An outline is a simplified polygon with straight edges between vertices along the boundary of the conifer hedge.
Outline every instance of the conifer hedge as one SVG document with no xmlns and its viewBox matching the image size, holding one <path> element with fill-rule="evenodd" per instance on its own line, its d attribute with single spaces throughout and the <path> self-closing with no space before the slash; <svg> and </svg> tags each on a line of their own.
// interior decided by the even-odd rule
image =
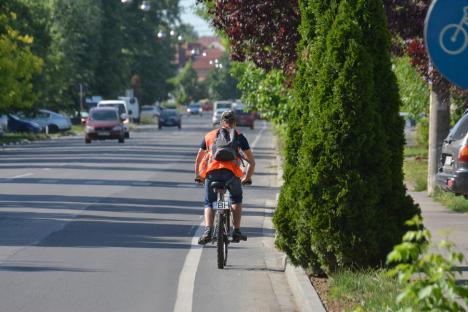
<svg viewBox="0 0 468 312">
<path fill-rule="evenodd" d="M 321 271 L 330 272 L 341 268 L 374 266 L 384 263 L 386 255 L 395 244 L 399 243 L 405 230 L 404 222 L 420 211 L 407 194 L 403 182 L 402 166 L 404 138 L 402 121 L 398 115 L 400 104 L 397 85 L 391 67 L 389 49 L 390 41 L 381 0 L 300 0 L 302 14 L 300 56 L 294 87 L 294 109 L 289 118 L 283 186 L 274 220 L 278 232 L 277 245 L 288 254 L 294 264 L 303 266 L 317 273 Z"/>
</svg>

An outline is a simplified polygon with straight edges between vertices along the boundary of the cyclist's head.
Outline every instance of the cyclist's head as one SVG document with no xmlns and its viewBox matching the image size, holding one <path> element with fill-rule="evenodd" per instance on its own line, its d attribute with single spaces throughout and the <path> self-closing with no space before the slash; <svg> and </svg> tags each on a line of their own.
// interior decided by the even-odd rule
<svg viewBox="0 0 468 312">
<path fill-rule="evenodd" d="M 236 125 L 236 116 L 233 110 L 228 110 L 224 112 L 223 113 L 221 116 L 221 126 L 229 126 L 230 128 L 234 128 Z"/>
</svg>

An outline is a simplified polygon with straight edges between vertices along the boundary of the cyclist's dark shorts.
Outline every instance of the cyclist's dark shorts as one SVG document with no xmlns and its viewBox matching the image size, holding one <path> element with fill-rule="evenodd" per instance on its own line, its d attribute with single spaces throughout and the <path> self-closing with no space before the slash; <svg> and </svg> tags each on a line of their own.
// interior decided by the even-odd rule
<svg viewBox="0 0 468 312">
<path fill-rule="evenodd" d="M 240 179 L 234 176 L 233 172 L 227 169 L 220 169 L 209 172 L 205 181 L 205 191 L 204 208 L 213 208 L 213 202 L 217 202 L 217 195 L 211 187 L 211 182 L 216 181 L 220 181 L 225 182 L 229 180 L 234 177 L 233 181 L 230 183 L 229 187 L 230 199 L 232 204 L 242 204 L 243 194 Z"/>
</svg>

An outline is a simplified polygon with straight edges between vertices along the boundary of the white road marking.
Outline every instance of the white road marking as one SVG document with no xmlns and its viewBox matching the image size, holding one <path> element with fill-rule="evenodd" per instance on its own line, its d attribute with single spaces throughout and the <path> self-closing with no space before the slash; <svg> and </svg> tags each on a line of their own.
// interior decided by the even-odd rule
<svg viewBox="0 0 468 312">
<path fill-rule="evenodd" d="M 253 143 L 252 142 L 251 146 L 253 150 L 261 137 L 263 133 L 266 129 L 267 128 L 267 124 L 266 121 L 263 121 L 263 124 L 261 129 Z"/>
<path fill-rule="evenodd" d="M 191 242 L 191 248 L 187 255 L 179 277 L 177 293 L 173 312 L 192 312 L 193 294 L 196 274 L 201 257 L 202 249 L 198 244 L 198 237 L 201 235 L 203 228 L 202 228 L 204 221 L 199 226 Z M 267 128 L 267 124 L 264 120 L 262 128 L 251 145 L 252 150 L 259 141 L 263 133 Z"/>
<path fill-rule="evenodd" d="M 14 179 L 26 177 L 34 175 L 31 173 L 25 173 L 27 174 L 18 175 L 11 178 Z"/>
<path fill-rule="evenodd" d="M 191 244 L 191 248 L 188 253 L 185 260 L 182 270 L 179 276 L 177 295 L 173 312 L 192 312 L 193 296 L 193 292 L 195 284 L 195 279 L 197 270 L 201 256 L 202 251 L 202 247 L 198 245 L 198 237 L 201 235 L 203 222 L 202 222 L 199 227 L 192 239 Z"/>
</svg>

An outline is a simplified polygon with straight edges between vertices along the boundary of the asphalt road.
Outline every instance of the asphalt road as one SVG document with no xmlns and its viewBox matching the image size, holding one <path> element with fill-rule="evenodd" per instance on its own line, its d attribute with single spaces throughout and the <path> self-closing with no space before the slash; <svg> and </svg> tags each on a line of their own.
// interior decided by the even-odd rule
<svg viewBox="0 0 468 312">
<path fill-rule="evenodd" d="M 277 193 L 275 150 L 271 131 L 265 122 L 257 121 L 255 130 L 241 129 L 252 145 L 258 164 L 253 186 L 244 190 L 245 208 L 243 215 L 243 232 L 249 236 L 248 241 L 231 246 L 227 269 L 219 271 L 216 266 L 216 249 L 211 245 L 201 248 L 196 243 L 202 220 L 202 190 L 193 184 L 193 164 L 198 146 L 205 132 L 211 129 L 209 118 L 192 116 L 183 118 L 183 129 L 165 128 L 160 131 L 152 127 L 131 133 L 131 137 L 124 145 L 113 141 L 94 142 L 87 146 L 82 137 L 71 137 L 0 149 L 0 311 L 14 312 L 89 311 L 291 311 L 296 311 L 284 274 L 280 256 L 274 251 L 271 221 L 273 201 Z"/>
</svg>

